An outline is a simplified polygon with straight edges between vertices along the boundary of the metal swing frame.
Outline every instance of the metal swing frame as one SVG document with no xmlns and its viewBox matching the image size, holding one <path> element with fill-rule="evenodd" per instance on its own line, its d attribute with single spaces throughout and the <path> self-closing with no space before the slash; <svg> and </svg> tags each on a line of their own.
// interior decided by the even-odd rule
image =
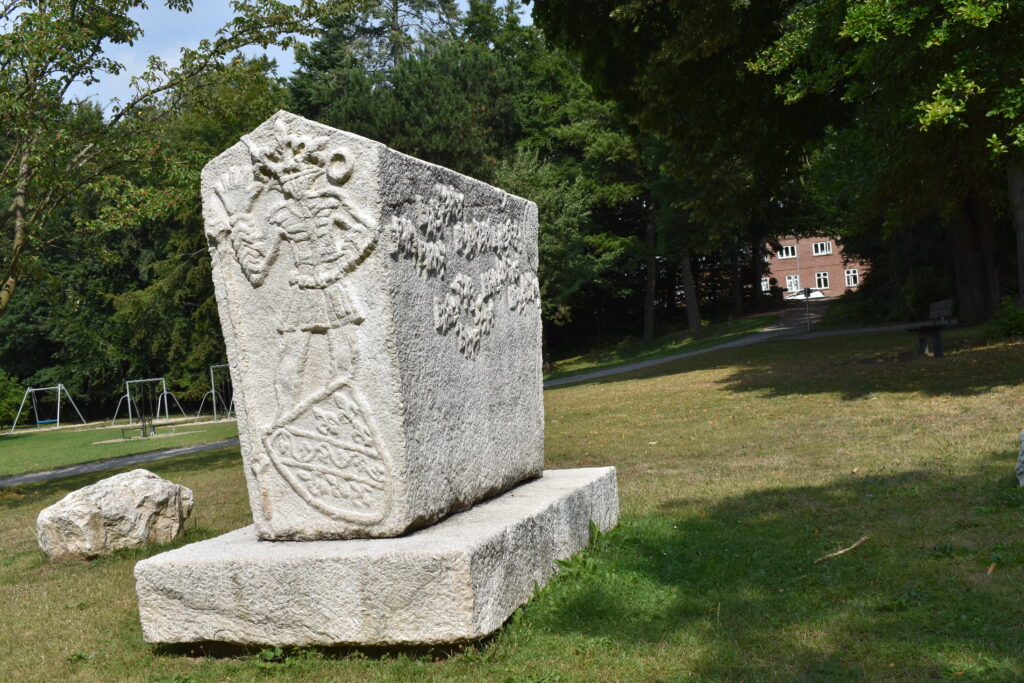
<svg viewBox="0 0 1024 683">
<path fill-rule="evenodd" d="M 26 402 L 31 395 L 33 413 L 36 419 L 36 427 L 38 428 L 45 424 L 52 424 L 56 423 L 56 427 L 60 427 L 61 415 L 61 395 L 65 395 L 77 414 L 82 424 L 87 424 L 66 388 L 63 384 L 58 384 L 54 386 L 37 388 L 30 387 L 26 389 L 24 394 L 14 421 L 9 433 L 13 433 L 16 427 L 25 406 Z M 57 411 L 56 418 L 52 420 L 40 420 L 38 405 L 36 399 L 36 394 L 40 392 L 51 391 L 57 390 Z"/>
<path fill-rule="evenodd" d="M 167 390 L 166 379 L 164 377 L 128 380 L 125 383 L 126 393 L 121 396 L 115 409 L 115 413 L 110 426 L 115 426 L 122 403 L 127 403 L 128 425 L 134 425 L 137 417 L 140 421 L 143 416 L 138 404 L 132 397 L 132 385 L 159 382 L 161 390 L 157 397 L 155 418 L 159 420 L 162 405 L 165 421 L 170 422 L 168 397 L 174 400 L 180 413 L 184 416 L 186 414 L 176 396 Z M 133 404 L 135 408 L 134 416 L 132 410 Z"/>
<path fill-rule="evenodd" d="M 213 408 L 213 417 L 214 421 L 218 420 L 217 404 L 218 399 L 224 409 L 224 417 L 226 418 L 230 416 L 233 410 L 233 389 L 230 401 L 225 401 L 222 393 L 217 391 L 214 369 L 229 368 L 228 364 L 209 365 L 210 383 L 211 389 L 203 395 L 203 396 L 194 421 L 198 421 L 206 401 L 207 397 L 210 397 Z"/>
</svg>

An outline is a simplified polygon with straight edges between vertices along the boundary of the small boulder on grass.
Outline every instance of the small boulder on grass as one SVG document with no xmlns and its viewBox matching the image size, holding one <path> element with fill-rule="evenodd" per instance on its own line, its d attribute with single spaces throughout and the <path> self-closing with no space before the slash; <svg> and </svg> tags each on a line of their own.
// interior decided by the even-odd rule
<svg viewBox="0 0 1024 683">
<path fill-rule="evenodd" d="M 145 469 L 138 469 L 107 478 L 69 494 L 59 501 L 41 511 L 36 522 L 38 545 L 51 560 L 88 559 L 110 554 L 118 550 L 142 546 L 151 543 L 168 543 L 180 533 L 193 508 L 193 492 L 188 488 L 168 481 Z"/>
</svg>

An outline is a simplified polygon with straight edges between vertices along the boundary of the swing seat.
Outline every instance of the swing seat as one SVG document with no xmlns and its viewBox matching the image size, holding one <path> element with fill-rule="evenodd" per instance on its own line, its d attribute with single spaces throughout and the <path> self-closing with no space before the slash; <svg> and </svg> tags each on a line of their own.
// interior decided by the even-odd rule
<svg viewBox="0 0 1024 683">
<path fill-rule="evenodd" d="M 41 425 L 55 423 L 59 421 L 56 419 L 50 419 L 48 420 L 37 420 L 37 425 Z"/>
</svg>

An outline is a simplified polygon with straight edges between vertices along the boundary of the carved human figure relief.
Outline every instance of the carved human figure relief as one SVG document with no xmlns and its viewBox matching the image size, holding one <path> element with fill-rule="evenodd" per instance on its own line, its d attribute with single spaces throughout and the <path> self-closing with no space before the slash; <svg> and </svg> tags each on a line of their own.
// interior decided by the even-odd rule
<svg viewBox="0 0 1024 683">
<path fill-rule="evenodd" d="M 350 156 L 342 148 L 330 145 L 330 138 L 293 134 L 280 118 L 276 121 L 274 143 L 263 147 L 247 137 L 241 138 L 249 149 L 252 166 L 232 168 L 220 177 L 214 188 L 225 209 L 227 221 L 216 227 L 211 239 L 229 243 L 241 272 L 252 287 L 259 288 L 277 263 L 288 268 L 289 289 L 276 324 L 279 340 L 274 385 L 277 410 L 273 423 L 264 426 L 263 444 L 270 462 L 304 501 L 328 516 L 356 523 L 376 523 L 386 514 L 392 497 L 391 465 L 366 405 L 352 379 L 357 358 L 359 325 L 365 320 L 360 304 L 345 281 L 347 275 L 358 267 L 376 244 L 375 226 L 350 202 L 343 189 L 353 172 Z M 253 457 L 255 476 L 265 476 L 263 453 Z"/>
</svg>

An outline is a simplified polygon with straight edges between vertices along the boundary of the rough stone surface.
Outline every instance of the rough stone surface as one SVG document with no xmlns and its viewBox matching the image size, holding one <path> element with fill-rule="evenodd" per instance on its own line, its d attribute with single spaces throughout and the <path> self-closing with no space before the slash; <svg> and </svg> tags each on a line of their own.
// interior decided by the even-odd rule
<svg viewBox="0 0 1024 683">
<path fill-rule="evenodd" d="M 1019 483 L 1021 487 L 1024 487 L 1024 430 L 1022 430 L 1020 436 L 1021 445 L 1015 472 Z"/>
<path fill-rule="evenodd" d="M 143 560 L 135 568 L 139 606 L 145 640 L 152 643 L 217 642 L 293 646 L 431 644 L 477 639 L 495 631 L 521 605 L 556 572 L 555 559 L 565 559 L 588 544 L 591 520 L 604 531 L 616 525 L 618 510 L 615 470 L 611 467 L 546 471 L 543 476 L 435 525 L 400 538 L 305 542 L 270 542 L 257 540 L 252 526 Z"/>
<path fill-rule="evenodd" d="M 543 467 L 543 419 L 536 205 L 448 170 L 393 151 L 373 141 L 280 112 L 205 167 L 202 182 L 205 223 L 213 260 L 214 282 L 235 393 L 242 453 L 257 537 L 264 539 L 303 540 L 397 535 L 425 525 L 541 474 Z"/>
<path fill-rule="evenodd" d="M 38 543 L 43 552 L 53 560 L 88 559 L 106 555 L 121 549 L 141 546 L 151 543 L 168 543 L 179 534 L 193 507 L 193 495 L 190 489 L 164 479 L 146 469 L 138 469 L 107 478 L 69 494 L 59 501 L 41 511 L 36 522 Z"/>
</svg>

